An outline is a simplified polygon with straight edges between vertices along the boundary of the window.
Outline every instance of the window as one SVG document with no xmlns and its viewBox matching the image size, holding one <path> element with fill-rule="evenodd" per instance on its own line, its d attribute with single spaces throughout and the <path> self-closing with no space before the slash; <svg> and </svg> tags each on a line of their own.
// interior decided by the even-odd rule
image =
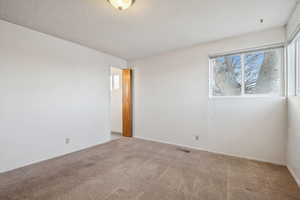
<svg viewBox="0 0 300 200">
<path fill-rule="evenodd" d="M 295 42 L 296 47 L 295 54 L 296 52 L 295 61 L 295 71 L 296 77 L 295 76 L 296 83 L 296 87 L 295 85 L 296 91 L 296 95 L 299 96 L 300 96 L 300 33 L 299 36 L 298 36 L 296 41 Z"/>
<path fill-rule="evenodd" d="M 117 75 L 114 75 L 113 78 L 113 88 L 114 90 L 118 90 L 120 87 L 120 77 L 117 73 Z"/>
<path fill-rule="evenodd" d="M 300 94 L 300 32 L 295 38 L 288 46 L 287 51 L 288 49 L 288 95 L 292 96 L 296 95 L 299 96 Z"/>
<path fill-rule="evenodd" d="M 243 53 L 212 57 L 210 60 L 210 96 L 280 96 L 282 89 L 283 55 L 283 48 L 281 47 L 276 48 L 254 51 L 250 51 Z"/>
<path fill-rule="evenodd" d="M 111 90 L 116 90 L 120 89 L 120 75 L 118 74 L 113 74 L 110 79 L 111 79 Z"/>
<path fill-rule="evenodd" d="M 293 42 L 292 43 L 288 45 L 287 49 L 288 55 L 288 71 L 287 69 L 288 77 L 288 86 L 287 90 L 288 92 L 288 96 L 293 96 L 297 93 L 296 90 L 297 90 L 296 87 L 297 84 L 296 83 L 297 76 L 296 75 L 296 44 L 297 43 Z"/>
</svg>

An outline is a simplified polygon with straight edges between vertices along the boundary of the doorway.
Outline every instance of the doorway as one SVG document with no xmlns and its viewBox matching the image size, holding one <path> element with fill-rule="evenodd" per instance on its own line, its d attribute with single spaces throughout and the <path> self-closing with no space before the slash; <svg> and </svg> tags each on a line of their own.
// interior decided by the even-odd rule
<svg viewBox="0 0 300 200">
<path fill-rule="evenodd" d="M 110 73 L 110 77 L 111 109 L 110 107 L 111 115 L 111 139 L 118 139 L 122 137 L 132 137 L 132 73 L 131 69 L 123 69 L 111 67 Z"/>
</svg>

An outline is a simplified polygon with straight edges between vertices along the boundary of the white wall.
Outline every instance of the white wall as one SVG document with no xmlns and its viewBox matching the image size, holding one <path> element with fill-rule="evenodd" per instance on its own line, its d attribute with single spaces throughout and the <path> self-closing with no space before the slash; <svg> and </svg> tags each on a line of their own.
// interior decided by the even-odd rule
<svg viewBox="0 0 300 200">
<path fill-rule="evenodd" d="M 300 154 L 299 156 L 300 150 L 300 97 L 291 97 L 290 96 L 288 105 L 289 115 L 289 132 L 288 143 L 287 160 L 288 166 L 295 179 L 296 179 L 300 187 Z"/>
<path fill-rule="evenodd" d="M 295 93 L 295 89 L 293 86 L 295 83 L 295 74 L 296 72 L 294 68 L 295 64 L 294 62 L 293 51 L 289 51 L 289 73 L 290 71 L 289 78 L 289 89 L 292 90 L 288 93 L 290 94 L 288 104 L 288 132 L 287 155 L 287 165 L 291 173 L 292 173 L 298 184 L 300 187 L 300 154 L 299 156 L 300 148 L 300 97 L 293 96 Z M 287 30 L 287 36 L 291 39 L 300 29 L 300 4 L 299 2 L 288 23 Z"/>
<path fill-rule="evenodd" d="M 222 52 L 261 46 L 285 41 L 285 28 L 276 28 L 270 30 L 222 40 L 168 53 L 163 55 L 137 60 L 130 62 L 134 67 L 134 116 L 135 120 L 134 129 L 134 135 L 138 137 L 190 146 L 211 151 L 282 164 L 286 163 L 285 155 L 287 136 L 287 109 L 285 99 L 281 98 L 244 98 L 208 99 L 208 76 L 209 72 L 208 55 Z M 199 135 L 200 139 L 196 141 L 193 135 Z"/>
<path fill-rule="evenodd" d="M 119 75 L 120 79 L 119 89 L 112 89 L 111 94 L 111 131 L 113 132 L 122 133 L 122 70 L 117 68 L 112 67 L 111 70 L 111 74 L 114 75 Z"/>
<path fill-rule="evenodd" d="M 127 64 L 124 60 L 105 54 L 65 41 L 18 26 L 0 20 L 0 97 L 0 172 L 5 171 L 64 154 L 105 142 L 110 139 L 109 96 L 109 83 L 110 65 L 121 66 Z M 70 144 L 65 144 L 65 138 L 70 138 Z"/>
<path fill-rule="evenodd" d="M 286 27 L 287 31 L 286 29 L 287 35 L 287 39 L 289 40 L 293 38 L 297 32 L 298 31 L 300 30 L 300 1 L 299 1 L 295 9 L 290 18 Z"/>
</svg>

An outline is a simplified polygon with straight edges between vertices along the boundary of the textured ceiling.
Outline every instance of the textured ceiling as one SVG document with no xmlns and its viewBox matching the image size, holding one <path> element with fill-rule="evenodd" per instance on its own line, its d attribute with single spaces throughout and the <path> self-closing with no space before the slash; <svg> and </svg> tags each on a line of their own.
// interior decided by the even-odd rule
<svg viewBox="0 0 300 200">
<path fill-rule="evenodd" d="M 10 22 L 31 28 L 38 31 L 52 35 L 71 41 L 117 56 L 130 60 L 153 55 L 172 50 L 190 46 L 201 43 L 265 29 L 273 27 L 285 25 L 298 0 L 137 0 L 133 7 L 124 11 L 119 11 L 108 4 L 106 0 L 0 0 L 0 18 Z M 264 18 L 264 23 L 260 23 L 260 18 Z"/>
</svg>

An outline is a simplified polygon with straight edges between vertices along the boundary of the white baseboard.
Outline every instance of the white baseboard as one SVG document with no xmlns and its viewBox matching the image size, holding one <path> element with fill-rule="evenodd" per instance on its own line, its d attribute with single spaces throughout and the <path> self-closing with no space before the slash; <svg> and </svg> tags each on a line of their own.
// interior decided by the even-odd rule
<svg viewBox="0 0 300 200">
<path fill-rule="evenodd" d="M 292 170 L 292 166 L 291 168 L 288 164 L 287 167 L 293 177 L 300 188 L 300 180 L 293 169 Z"/>
<path fill-rule="evenodd" d="M 218 154 L 230 156 L 239 158 L 243 158 L 244 159 L 257 161 L 267 163 L 283 166 L 286 166 L 286 163 L 284 163 L 273 161 L 256 158 L 253 157 L 243 156 L 240 155 L 227 153 L 215 151 L 207 149 L 200 148 L 198 147 L 186 145 L 174 143 L 164 141 L 150 138 L 138 136 L 133 136 L 136 138 L 156 142 L 173 145 L 189 148 L 199 150 L 208 152 Z"/>
</svg>

